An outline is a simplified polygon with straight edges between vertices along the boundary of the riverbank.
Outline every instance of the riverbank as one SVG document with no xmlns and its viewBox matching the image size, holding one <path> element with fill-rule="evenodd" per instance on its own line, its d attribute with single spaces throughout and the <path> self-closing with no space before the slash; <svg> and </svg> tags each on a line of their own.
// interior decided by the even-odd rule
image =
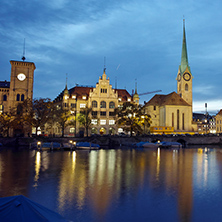
<svg viewBox="0 0 222 222">
<path fill-rule="evenodd" d="M 95 136 L 81 138 L 77 138 L 65 137 L 66 138 L 54 137 L 51 138 L 47 137 L 28 137 L 6 138 L 0 138 L 0 142 L 6 147 L 29 147 L 30 143 L 41 141 L 42 142 L 50 142 L 67 143 L 71 140 L 78 142 L 85 141 L 94 143 L 99 144 L 101 148 L 105 149 L 114 148 L 118 148 L 126 146 L 130 146 L 131 144 L 143 141 L 155 142 L 159 140 L 160 141 L 175 142 L 179 142 L 185 147 L 192 145 L 222 145 L 222 135 L 179 135 L 175 136 L 171 135 L 157 135 L 135 136 L 131 137 L 125 136 L 112 136 L 108 135 L 102 136 L 97 135 Z"/>
</svg>

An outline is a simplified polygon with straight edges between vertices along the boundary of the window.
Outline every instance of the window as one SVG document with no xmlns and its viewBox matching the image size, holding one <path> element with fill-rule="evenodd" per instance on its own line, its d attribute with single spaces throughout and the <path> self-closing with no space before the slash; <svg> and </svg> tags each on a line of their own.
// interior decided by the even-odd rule
<svg viewBox="0 0 222 222">
<path fill-rule="evenodd" d="M 106 102 L 105 101 L 101 101 L 100 106 L 100 108 L 106 108 Z"/>
<path fill-rule="evenodd" d="M 22 94 L 21 97 L 21 101 L 24 101 L 24 94 Z"/>
<path fill-rule="evenodd" d="M 115 120 L 109 120 L 109 125 L 114 125 L 115 124 Z"/>
<path fill-rule="evenodd" d="M 177 110 L 177 131 L 179 128 L 179 110 Z"/>
<path fill-rule="evenodd" d="M 184 118 L 184 112 L 182 115 L 182 129 L 184 130 L 185 129 L 184 122 L 185 121 Z"/>
<path fill-rule="evenodd" d="M 86 104 L 80 104 L 80 108 L 85 108 L 86 106 Z"/>
<path fill-rule="evenodd" d="M 82 95 L 82 99 L 86 99 L 86 98 L 85 94 L 83 97 Z"/>
<path fill-rule="evenodd" d="M 106 112 L 102 111 L 100 112 L 100 116 L 106 116 Z"/>
<path fill-rule="evenodd" d="M 16 100 L 19 101 L 20 101 L 20 94 L 17 94 L 17 96 Z"/>
<path fill-rule="evenodd" d="M 106 125 L 106 120 L 100 120 L 100 125 Z"/>
<path fill-rule="evenodd" d="M 67 103 L 64 103 L 64 106 L 67 107 Z"/>
<path fill-rule="evenodd" d="M 174 127 L 174 113 L 172 113 L 172 127 Z"/>
<path fill-rule="evenodd" d="M 76 103 L 71 103 L 71 108 L 76 108 Z"/>
<path fill-rule="evenodd" d="M 7 95 L 3 95 L 3 101 L 7 101 Z"/>
<path fill-rule="evenodd" d="M 153 109 L 156 110 L 156 106 L 154 106 Z"/>
<path fill-rule="evenodd" d="M 185 91 L 188 91 L 188 84 L 185 84 Z"/>
<path fill-rule="evenodd" d="M 103 88 L 101 88 L 101 93 L 107 93 L 107 89 Z"/>
<path fill-rule="evenodd" d="M 92 106 L 93 108 L 97 108 L 97 101 L 93 100 L 95 101 L 92 101 Z"/>
<path fill-rule="evenodd" d="M 115 103 L 114 102 L 110 102 L 109 104 L 109 108 L 115 108 Z"/>
<path fill-rule="evenodd" d="M 128 98 L 127 101 L 130 102 L 131 100 L 131 98 Z"/>
<path fill-rule="evenodd" d="M 109 112 L 109 116 L 115 116 L 115 112 Z"/>
<path fill-rule="evenodd" d="M 97 125 L 97 119 L 92 119 L 91 122 L 92 125 Z"/>
<path fill-rule="evenodd" d="M 74 133 L 75 132 L 75 128 L 70 128 L 70 133 Z"/>
<path fill-rule="evenodd" d="M 92 116 L 96 117 L 97 115 L 97 111 L 92 111 L 91 115 L 92 113 Z"/>
</svg>

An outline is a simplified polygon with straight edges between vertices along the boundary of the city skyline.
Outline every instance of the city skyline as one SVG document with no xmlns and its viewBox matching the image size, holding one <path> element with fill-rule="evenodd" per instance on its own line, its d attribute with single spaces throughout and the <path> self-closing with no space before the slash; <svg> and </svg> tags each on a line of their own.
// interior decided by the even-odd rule
<svg viewBox="0 0 222 222">
<path fill-rule="evenodd" d="M 185 18 L 186 33 L 189 65 L 193 76 L 193 112 L 205 112 L 205 103 L 208 103 L 208 111 L 215 113 L 221 109 L 222 99 L 220 92 L 220 71 L 219 66 L 222 55 L 222 45 L 220 39 L 220 21 L 221 15 L 220 10 L 222 3 L 215 1 L 209 5 L 206 1 L 202 2 L 185 1 L 179 3 L 174 0 L 167 2 L 161 0 L 152 2 L 128 0 L 123 2 L 115 1 L 68 1 L 56 0 L 45 3 L 23 0 L 18 4 L 3 0 L 0 4 L 1 21 L 0 26 L 1 39 L 0 48 L 2 53 L 1 66 L 1 81 L 10 81 L 10 65 L 9 60 L 21 60 L 23 53 L 23 42 L 25 38 L 25 53 L 26 61 L 34 62 L 36 66 L 34 81 L 34 97 L 48 97 L 53 100 L 65 87 L 67 74 L 67 84 L 69 89 L 77 84 L 82 85 L 96 85 L 100 76 L 102 76 L 104 65 L 107 69 L 106 73 L 109 78 L 113 88 L 127 89 L 130 94 L 134 88 L 137 81 L 138 94 L 158 90 L 162 90 L 161 94 L 167 94 L 176 90 L 176 78 L 181 59 L 183 18 Z M 140 103 L 150 100 L 155 94 L 140 96 Z"/>
</svg>

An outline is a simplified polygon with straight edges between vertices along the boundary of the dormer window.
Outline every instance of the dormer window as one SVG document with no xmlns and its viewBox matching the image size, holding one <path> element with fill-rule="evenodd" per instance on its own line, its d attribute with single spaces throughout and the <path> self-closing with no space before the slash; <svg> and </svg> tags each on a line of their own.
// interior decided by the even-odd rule
<svg viewBox="0 0 222 222">
<path fill-rule="evenodd" d="M 132 101 L 131 100 L 131 98 L 128 98 L 128 102 Z"/>
<path fill-rule="evenodd" d="M 85 94 L 84 96 L 83 94 L 82 99 L 84 99 L 85 101 L 86 97 Z"/>
<path fill-rule="evenodd" d="M 76 95 L 72 95 L 72 99 L 76 99 Z"/>
</svg>

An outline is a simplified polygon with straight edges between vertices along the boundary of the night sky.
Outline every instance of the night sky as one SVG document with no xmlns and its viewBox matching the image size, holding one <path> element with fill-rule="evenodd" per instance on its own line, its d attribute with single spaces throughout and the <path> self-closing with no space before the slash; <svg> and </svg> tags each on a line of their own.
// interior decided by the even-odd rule
<svg viewBox="0 0 222 222">
<path fill-rule="evenodd" d="M 220 66 L 222 59 L 222 12 L 222 2 L 218 0 L 211 1 L 177 0 L 117 0 L 52 0 L 48 1 L 30 0 L 0 0 L 0 45 L 1 57 L 0 61 L 1 73 L 1 81 L 10 81 L 10 60 L 21 60 L 23 53 L 23 44 L 25 38 L 25 53 L 26 61 L 34 62 L 36 66 L 34 82 L 34 98 L 42 97 L 54 99 L 65 87 L 67 74 L 67 84 L 69 89 L 77 84 L 95 86 L 103 72 L 105 58 L 106 74 L 114 88 L 126 89 L 131 93 L 137 81 L 138 93 L 144 93 L 162 89 L 162 94 L 167 94 L 176 91 L 176 78 L 181 59 L 183 22 L 183 18 L 185 18 L 186 33 L 189 64 L 193 75 L 193 111 L 204 112 L 205 108 L 204 104 L 208 102 L 208 111 L 214 113 L 222 108 L 222 101 L 221 86 L 222 78 Z M 140 96 L 140 104 L 152 98 L 154 94 Z"/>
</svg>

